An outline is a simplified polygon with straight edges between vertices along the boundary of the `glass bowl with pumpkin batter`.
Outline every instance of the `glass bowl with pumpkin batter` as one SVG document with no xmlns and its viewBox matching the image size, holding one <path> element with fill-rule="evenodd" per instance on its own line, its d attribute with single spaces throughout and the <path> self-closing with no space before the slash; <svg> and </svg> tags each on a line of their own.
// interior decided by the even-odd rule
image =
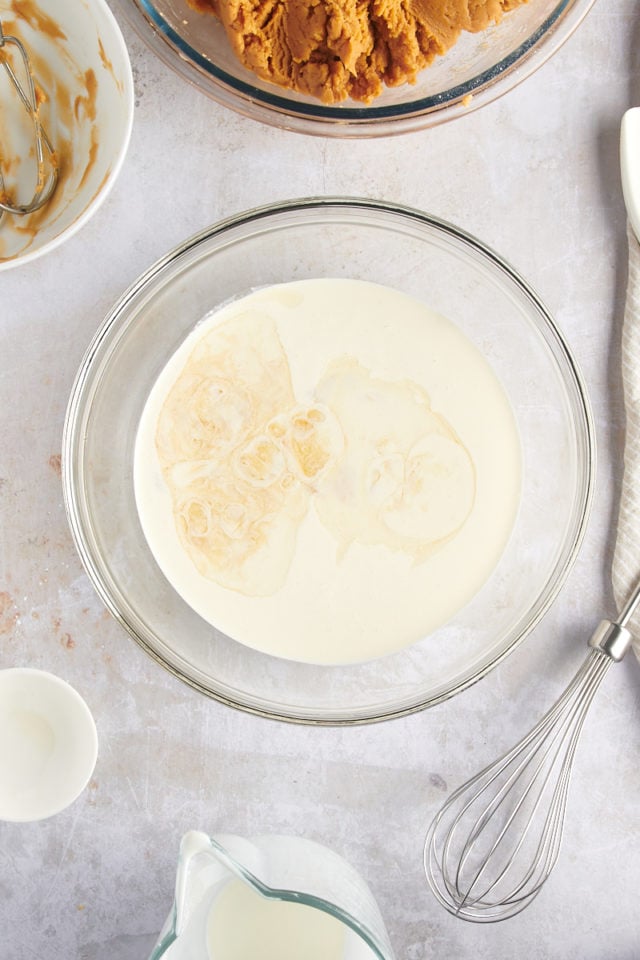
<svg viewBox="0 0 640 960">
<path fill-rule="evenodd" d="M 294 2 L 245 0 L 118 0 L 121 10 L 141 36 L 172 69 L 220 103 L 254 119 L 291 130 L 324 136 L 351 137 L 391 135 L 428 127 L 466 114 L 492 101 L 532 74 L 561 47 L 591 8 L 594 0 L 485 0 L 471 4 L 466 1 L 418 0 L 411 5 L 395 2 L 355 4 L 327 0 L 311 6 L 300 0 Z"/>
</svg>

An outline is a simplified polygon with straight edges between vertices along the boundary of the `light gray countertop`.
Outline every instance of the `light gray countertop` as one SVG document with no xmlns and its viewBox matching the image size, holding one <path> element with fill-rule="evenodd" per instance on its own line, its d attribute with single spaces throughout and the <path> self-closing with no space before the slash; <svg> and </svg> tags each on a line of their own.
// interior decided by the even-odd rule
<svg viewBox="0 0 640 960">
<path fill-rule="evenodd" d="M 217 106 L 164 67 L 123 23 L 135 74 L 136 106 L 132 143 L 122 173 L 106 203 L 78 234 L 48 256 L 3 274 L 0 280 L 0 666 L 29 665 L 53 671 L 77 687 L 94 712 L 100 740 L 99 760 L 89 787 L 69 809 L 48 821 L 23 825 L 0 823 L 0 957 L 4 960 L 145 960 L 171 904 L 179 838 L 189 828 L 246 834 L 302 833 L 341 852 L 368 880 L 386 920 L 398 959 L 510 960 L 514 957 L 634 960 L 640 955 L 640 764 L 640 671 L 633 654 L 609 673 L 587 721 L 572 783 L 564 845 L 556 872 L 529 910 L 502 925 L 470 926 L 444 913 L 427 889 L 421 866 L 425 827 L 448 791 L 514 741 L 556 697 L 584 656 L 586 639 L 601 616 L 613 613 L 609 575 L 625 423 L 618 371 L 627 250 L 618 161 L 619 122 L 624 109 L 640 103 L 640 11 L 636 0 L 600 0 L 561 51 L 537 73 L 500 100 L 450 124 L 397 138 L 355 142 L 309 138 L 264 127 Z M 596 493 L 587 536 L 570 578 L 552 610 L 525 643 L 488 677 L 456 698 L 412 717 L 364 727 L 316 729 L 267 721 L 226 708 L 192 691 L 147 657 L 105 611 L 82 569 L 66 523 L 60 483 L 61 434 L 67 398 L 80 358 L 109 307 L 140 272 L 180 241 L 222 217 L 262 203 L 311 194 L 357 194 L 414 205 L 474 233 L 508 259 L 535 287 L 564 331 L 584 374 L 593 407 L 599 452 Z"/>
</svg>

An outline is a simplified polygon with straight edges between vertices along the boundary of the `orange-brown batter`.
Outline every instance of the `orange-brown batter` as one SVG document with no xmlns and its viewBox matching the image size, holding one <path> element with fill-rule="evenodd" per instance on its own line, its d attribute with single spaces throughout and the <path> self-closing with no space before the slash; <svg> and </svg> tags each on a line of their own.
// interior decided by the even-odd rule
<svg viewBox="0 0 640 960">
<path fill-rule="evenodd" d="M 263 79 L 314 96 L 326 103 L 334 103 L 350 98 L 368 103 L 382 92 L 383 87 L 415 82 L 417 73 L 453 46 L 462 31 L 479 32 L 501 19 L 504 13 L 528 0 L 188 0 L 196 9 L 215 13 L 222 22 L 234 51 L 243 64 Z"/>
</svg>

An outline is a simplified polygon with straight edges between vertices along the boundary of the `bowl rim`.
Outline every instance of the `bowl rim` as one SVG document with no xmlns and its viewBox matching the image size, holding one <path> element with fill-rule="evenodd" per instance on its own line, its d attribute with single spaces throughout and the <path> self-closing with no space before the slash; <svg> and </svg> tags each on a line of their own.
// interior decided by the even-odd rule
<svg viewBox="0 0 640 960">
<path fill-rule="evenodd" d="M 57 247 L 76 234 L 91 218 L 107 198 L 117 179 L 123 166 L 131 139 L 134 117 L 134 87 L 132 66 L 127 46 L 119 24 L 112 10 L 105 0 L 90 0 L 90 4 L 100 8 L 111 30 L 114 42 L 119 48 L 122 58 L 122 75 L 123 99 L 126 105 L 126 122 L 120 144 L 110 171 L 86 208 L 65 228 L 41 246 L 5 259 L 0 259 L 0 271 L 11 269 L 41 257 Z"/>
<path fill-rule="evenodd" d="M 397 135 L 434 126 L 468 114 L 504 95 L 539 69 L 570 37 L 594 5 L 595 0 L 558 0 L 554 9 L 538 28 L 500 61 L 470 79 L 445 91 L 400 105 L 384 106 L 343 106 L 323 105 L 314 99 L 308 102 L 290 99 L 282 88 L 271 84 L 267 90 L 250 82 L 248 70 L 247 81 L 229 74 L 191 46 L 164 18 L 154 6 L 154 0 L 115 0 L 120 10 L 140 37 L 167 66 L 215 101 L 247 117 L 294 132 L 326 137 L 353 138 Z"/>
<path fill-rule="evenodd" d="M 360 197 L 336 196 L 310 196 L 259 206 L 225 218 L 186 239 L 153 264 L 136 279 L 113 305 L 95 334 L 81 362 L 71 390 L 64 422 L 62 441 L 62 485 L 65 510 L 75 546 L 92 585 L 108 610 L 143 650 L 173 676 L 218 702 L 257 716 L 311 726 L 345 726 L 360 725 L 409 715 L 445 701 L 478 682 L 517 648 L 539 623 L 557 598 L 574 564 L 586 532 L 594 493 L 596 469 L 596 439 L 595 426 L 584 379 L 563 335 L 544 304 L 526 280 L 500 255 L 473 235 L 449 222 L 406 205 Z M 530 300 L 543 319 L 566 364 L 579 403 L 585 470 L 580 480 L 578 522 L 566 545 L 566 558 L 539 596 L 537 608 L 510 643 L 496 652 L 473 673 L 462 677 L 442 691 L 407 704 L 382 709 L 360 708 L 357 717 L 334 708 L 332 716 L 312 716 L 254 705 L 212 689 L 167 660 L 138 632 L 118 606 L 86 540 L 73 477 L 74 452 L 82 405 L 94 361 L 127 307 L 149 283 L 183 255 L 209 240 L 246 225 L 297 212 L 331 208 L 402 216 L 421 225 L 430 227 L 470 247 L 501 272 Z"/>
</svg>

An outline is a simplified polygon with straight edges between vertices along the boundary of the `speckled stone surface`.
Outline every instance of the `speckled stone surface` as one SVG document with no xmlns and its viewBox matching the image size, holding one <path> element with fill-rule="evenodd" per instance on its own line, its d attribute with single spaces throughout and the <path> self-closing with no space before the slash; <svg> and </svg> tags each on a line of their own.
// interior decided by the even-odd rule
<svg viewBox="0 0 640 960">
<path fill-rule="evenodd" d="M 613 612 L 609 569 L 620 474 L 624 424 L 618 365 L 627 250 L 618 165 L 619 120 L 625 108 L 640 104 L 640 11 L 637 0 L 600 0 L 568 43 L 539 72 L 502 99 L 452 124 L 390 140 L 346 142 L 301 137 L 253 123 L 218 106 L 177 78 L 123 25 L 133 64 L 137 99 L 133 140 L 121 176 L 104 206 L 76 237 L 43 259 L 0 276 L 0 666 L 29 665 L 53 671 L 74 685 L 88 701 L 97 721 L 101 747 L 94 778 L 79 800 L 55 819 L 27 825 L 0 824 L 0 957 L 5 960 L 146 960 L 171 903 L 179 837 L 188 828 L 249 834 L 272 832 L 302 833 L 342 853 L 368 880 L 386 919 L 398 960 L 511 960 L 514 956 L 546 960 L 633 960 L 640 955 L 640 764 L 640 668 L 632 656 L 610 672 L 589 716 L 572 783 L 564 848 L 553 878 L 527 912 L 499 926 L 470 926 L 444 913 L 427 890 L 421 869 L 425 827 L 448 790 L 513 741 L 559 693 L 584 655 L 586 637 L 602 615 Z M 356 194 L 413 204 L 476 234 L 508 258 L 541 294 L 571 343 L 590 390 L 599 447 L 598 483 L 589 529 L 577 563 L 557 603 L 529 639 L 490 676 L 452 701 L 407 719 L 352 729 L 311 729 L 266 721 L 224 708 L 172 678 L 140 650 L 104 610 L 83 572 L 66 524 L 60 484 L 61 433 L 67 397 L 82 353 L 108 308 L 137 275 L 175 244 L 219 218 L 261 203 L 317 193 Z"/>
</svg>

